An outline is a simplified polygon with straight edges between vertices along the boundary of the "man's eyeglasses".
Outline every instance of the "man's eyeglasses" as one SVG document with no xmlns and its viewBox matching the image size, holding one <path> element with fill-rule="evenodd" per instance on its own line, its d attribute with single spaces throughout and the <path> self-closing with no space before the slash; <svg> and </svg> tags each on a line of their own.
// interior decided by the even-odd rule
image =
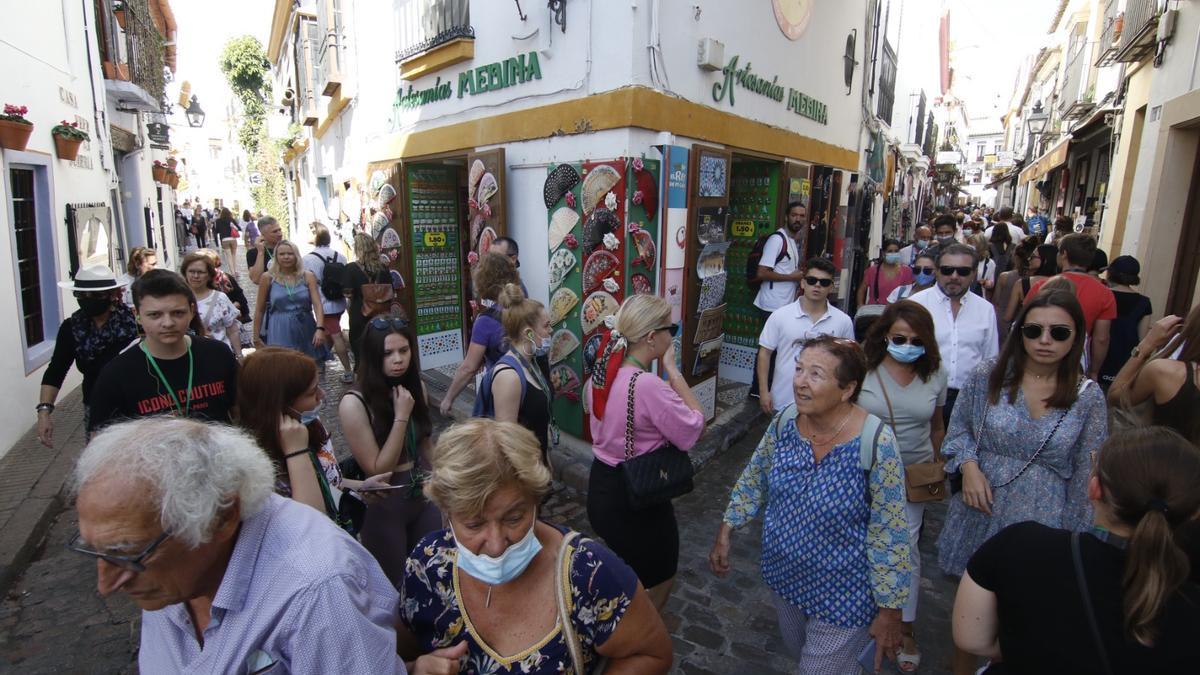
<svg viewBox="0 0 1200 675">
<path fill-rule="evenodd" d="M 370 327 L 377 330 L 386 330 L 390 328 L 396 330 L 405 330 L 409 325 L 408 321 L 399 318 L 379 317 L 375 317 L 369 323 Z"/>
<path fill-rule="evenodd" d="M 970 276 L 974 270 L 971 266 L 946 266 L 944 265 L 939 267 L 940 274 L 947 277 L 956 275 L 964 278 Z"/>
<path fill-rule="evenodd" d="M 67 544 L 67 548 L 78 553 L 95 558 L 101 559 L 119 568 L 140 573 L 146 570 L 144 561 L 152 555 L 159 545 L 171 536 L 169 532 L 164 531 L 141 552 L 131 556 L 107 554 L 86 548 L 87 544 L 81 540 L 81 535 L 78 531 Z"/>
<path fill-rule="evenodd" d="M 674 323 L 669 325 L 656 328 L 655 331 L 663 330 L 668 331 L 671 336 L 674 337 L 677 335 L 679 328 L 679 323 Z"/>
<path fill-rule="evenodd" d="M 907 336 L 897 334 L 888 337 L 888 339 L 894 346 L 902 346 L 906 344 L 911 344 L 915 347 L 924 347 L 923 340 L 917 337 L 913 337 L 911 338 Z"/>
<path fill-rule="evenodd" d="M 819 285 L 822 287 L 830 287 L 833 283 L 833 279 L 829 278 L 820 278 L 812 276 L 806 276 L 804 279 L 805 284 L 810 286 Z"/>
<path fill-rule="evenodd" d="M 913 272 L 917 274 L 934 274 L 937 270 L 933 267 L 921 266 L 923 267 L 914 267 Z"/>
<path fill-rule="evenodd" d="M 1048 327 L 1050 337 L 1057 342 L 1064 342 L 1070 339 L 1073 333 L 1073 328 L 1066 325 L 1052 325 Z M 1026 339 L 1033 340 L 1039 340 L 1047 328 L 1039 324 L 1027 323 L 1022 325 L 1021 332 Z"/>
</svg>

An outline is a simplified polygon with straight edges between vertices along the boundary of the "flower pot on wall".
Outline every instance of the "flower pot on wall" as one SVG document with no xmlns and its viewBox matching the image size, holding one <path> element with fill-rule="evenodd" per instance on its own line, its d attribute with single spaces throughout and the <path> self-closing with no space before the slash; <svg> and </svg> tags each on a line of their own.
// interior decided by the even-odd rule
<svg viewBox="0 0 1200 675">
<path fill-rule="evenodd" d="M 0 147 L 7 149 L 21 151 L 25 150 L 33 129 L 33 125 L 9 120 L 0 120 Z"/>
<path fill-rule="evenodd" d="M 130 81 L 129 67 L 127 63 L 117 63 L 110 61 L 103 61 L 103 68 L 105 79 L 113 80 Z"/>
<path fill-rule="evenodd" d="M 127 18 L 125 9 L 114 9 L 114 15 L 118 24 L 122 30 L 126 30 L 127 24 Z"/>
<path fill-rule="evenodd" d="M 57 155 L 60 159 L 68 161 L 73 161 L 77 158 L 82 141 L 80 140 L 69 139 L 58 135 L 53 136 Z"/>
<path fill-rule="evenodd" d="M 167 170 L 165 166 L 161 165 L 156 165 L 152 167 L 152 177 L 155 182 L 162 183 L 166 183 L 167 174 Z"/>
</svg>

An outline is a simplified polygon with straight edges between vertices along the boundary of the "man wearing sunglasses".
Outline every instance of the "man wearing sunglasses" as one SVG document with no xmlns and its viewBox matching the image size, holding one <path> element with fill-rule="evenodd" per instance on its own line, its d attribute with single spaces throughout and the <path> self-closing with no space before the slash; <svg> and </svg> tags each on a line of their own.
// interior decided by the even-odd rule
<svg viewBox="0 0 1200 675">
<path fill-rule="evenodd" d="M 836 269 L 831 262 L 823 258 L 811 258 L 806 264 L 800 283 L 801 295 L 793 302 L 774 311 L 766 321 L 759 340 L 760 346 L 756 366 L 760 408 L 770 416 L 794 401 L 793 389 L 794 365 L 802 350 L 804 342 L 821 333 L 854 340 L 853 320 L 846 314 L 828 303 L 827 299 L 832 290 Z M 771 377 L 767 371 L 773 355 L 780 365 Z"/>
<path fill-rule="evenodd" d="M 97 435 L 82 452 L 70 485 L 76 497 L 80 531 L 68 544 L 69 549 L 95 561 L 98 592 L 104 597 L 120 590 L 142 609 L 139 668 L 142 673 L 255 673 L 278 672 L 325 673 L 406 672 L 395 651 L 399 595 L 372 556 L 321 512 L 273 493 L 274 469 L 266 456 L 249 437 L 225 425 L 208 425 L 185 419 L 154 418 L 113 425 Z"/>
<path fill-rule="evenodd" d="M 947 398 L 943 409 L 944 421 L 948 425 L 953 407 L 959 391 L 972 371 L 982 362 L 998 355 L 999 349 L 997 322 L 994 307 L 983 298 L 968 291 L 975 280 L 978 261 L 974 247 L 961 244 L 950 244 L 939 248 L 936 260 L 936 286 L 912 295 L 909 299 L 924 306 L 933 317 L 937 342 L 948 374 Z"/>
</svg>

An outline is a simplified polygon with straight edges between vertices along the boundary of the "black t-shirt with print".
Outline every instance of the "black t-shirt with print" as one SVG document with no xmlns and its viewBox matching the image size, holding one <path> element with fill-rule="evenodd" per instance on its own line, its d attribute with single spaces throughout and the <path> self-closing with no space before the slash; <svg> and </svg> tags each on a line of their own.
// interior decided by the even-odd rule
<svg viewBox="0 0 1200 675">
<path fill-rule="evenodd" d="M 89 431 L 95 431 L 112 422 L 162 414 L 174 414 L 176 410 L 174 402 L 139 344 L 131 347 L 108 363 L 103 369 L 92 393 Z M 194 361 L 189 418 L 229 423 L 236 398 L 237 361 L 228 346 L 212 339 L 192 337 L 191 350 Z M 180 404 L 186 407 L 189 360 L 187 354 L 175 359 L 156 359 L 161 372 L 175 391 Z"/>
<path fill-rule="evenodd" d="M 254 266 L 258 258 L 258 250 L 256 246 L 247 247 L 246 258 L 246 263 L 248 268 Z M 273 251 L 269 248 L 264 248 L 265 255 L 264 262 L 264 271 L 269 269 L 273 255 Z"/>
</svg>

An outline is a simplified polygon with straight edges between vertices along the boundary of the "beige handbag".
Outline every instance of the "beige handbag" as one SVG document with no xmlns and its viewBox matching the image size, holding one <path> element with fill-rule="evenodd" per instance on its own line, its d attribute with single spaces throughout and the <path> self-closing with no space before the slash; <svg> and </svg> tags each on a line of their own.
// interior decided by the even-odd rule
<svg viewBox="0 0 1200 675">
<path fill-rule="evenodd" d="M 918 503 L 944 500 L 949 493 L 944 467 L 946 463 L 938 448 L 934 446 L 934 461 L 909 464 L 904 466 L 907 498 L 909 502 Z M 889 394 L 877 369 L 875 375 L 888 408 L 890 424 L 895 434 L 896 427 Z"/>
</svg>

